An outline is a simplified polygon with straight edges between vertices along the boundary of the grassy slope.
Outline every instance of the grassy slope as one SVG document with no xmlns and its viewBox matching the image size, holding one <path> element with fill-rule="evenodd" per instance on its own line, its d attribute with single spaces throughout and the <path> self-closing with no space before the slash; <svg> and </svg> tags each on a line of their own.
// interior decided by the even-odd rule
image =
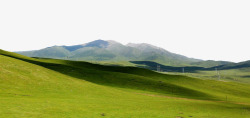
<svg viewBox="0 0 250 118">
<path fill-rule="evenodd" d="M 195 62 L 191 63 L 191 65 L 196 66 L 204 67 L 208 68 L 217 66 L 229 64 L 233 64 L 233 62 L 222 61 L 218 61 L 209 60 L 205 61 Z"/>
<path fill-rule="evenodd" d="M 242 83 L 246 83 L 250 84 L 250 69 L 248 66 L 248 68 L 232 69 L 224 70 L 220 70 L 218 71 L 220 75 L 220 79 L 223 81 L 238 82 Z M 197 73 L 187 74 L 189 76 L 194 77 L 198 77 L 204 79 L 218 80 L 218 76 L 216 72 L 217 71 L 198 71 Z"/>
<path fill-rule="evenodd" d="M 0 104 L 0 117 L 84 117 L 99 117 L 102 112 L 108 117 L 172 117 L 181 116 L 186 117 L 190 116 L 197 117 L 247 117 L 249 114 L 249 106 L 229 103 L 223 103 L 206 101 L 186 100 L 144 95 L 145 93 L 165 95 L 199 99 L 210 99 L 211 96 L 218 100 L 224 99 L 218 94 L 233 94 L 228 98 L 239 98 L 239 100 L 229 100 L 232 102 L 249 102 L 249 98 L 248 93 L 249 89 L 246 85 L 233 83 L 224 83 L 226 88 L 218 88 L 218 92 L 214 93 L 214 89 L 207 84 L 222 85 L 222 83 L 214 81 L 209 81 L 201 80 L 179 76 L 162 75 L 149 71 L 136 68 L 128 68 L 101 66 L 88 63 L 57 60 L 41 60 L 33 59 L 11 53 L 1 51 L 2 54 L 13 56 L 36 64 L 33 64 L 5 56 L 0 55 Z M 227 87 L 232 85 L 242 89 L 239 92 L 237 89 Z M 203 86 L 200 86 L 201 82 L 208 83 Z M 57 63 L 56 67 L 50 65 Z M 223 89 L 229 92 L 221 92 Z M 67 72 L 63 71 L 67 68 Z M 238 91 L 241 95 L 237 95 Z M 190 94 L 185 94 L 186 91 Z M 234 90 L 233 93 L 229 91 Z M 191 95 L 197 95 L 197 97 Z M 37 65 L 45 66 L 42 67 Z"/>
</svg>

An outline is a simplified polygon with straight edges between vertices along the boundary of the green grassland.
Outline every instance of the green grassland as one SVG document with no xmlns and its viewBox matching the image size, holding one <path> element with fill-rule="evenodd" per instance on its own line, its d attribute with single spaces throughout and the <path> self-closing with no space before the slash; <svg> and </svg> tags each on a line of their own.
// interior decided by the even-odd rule
<svg viewBox="0 0 250 118">
<path fill-rule="evenodd" d="M 19 118 L 36 117 L 56 117 L 60 118 L 65 117 L 80 117 L 93 118 L 97 117 L 120 118 L 132 118 L 136 117 L 143 118 L 178 118 L 182 117 L 186 118 L 190 117 L 199 118 L 248 118 L 250 115 L 250 89 L 249 84 L 234 82 L 229 82 L 199 79 L 180 75 L 175 75 L 163 74 L 140 68 L 132 67 L 108 66 L 95 64 L 84 62 L 50 59 L 41 59 L 25 57 L 21 55 L 0 50 L 0 118 L 15 117 Z"/>
<path fill-rule="evenodd" d="M 248 67 L 244 68 L 236 69 L 218 70 L 218 72 L 214 70 L 212 71 L 199 71 L 191 73 L 185 73 L 184 75 L 187 76 L 203 79 L 212 80 L 217 80 L 231 82 L 237 82 L 250 84 L 250 68 Z M 183 74 L 184 73 L 172 72 L 168 72 L 168 74 L 181 75 L 183 75 Z"/>
</svg>

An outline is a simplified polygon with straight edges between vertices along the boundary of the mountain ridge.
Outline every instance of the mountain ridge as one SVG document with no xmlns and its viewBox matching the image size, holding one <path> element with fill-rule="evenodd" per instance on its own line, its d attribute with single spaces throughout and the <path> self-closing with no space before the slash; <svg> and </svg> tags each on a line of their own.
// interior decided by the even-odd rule
<svg viewBox="0 0 250 118">
<path fill-rule="evenodd" d="M 129 43 L 125 45 L 122 44 L 118 42 L 111 40 L 103 40 L 99 39 L 94 41 L 83 44 L 68 46 L 62 45 L 64 46 L 54 46 L 45 48 L 40 50 L 28 51 L 23 51 L 15 52 L 26 56 L 33 57 L 51 58 L 60 59 L 74 60 L 87 61 L 106 61 L 110 62 L 129 61 L 151 61 L 166 65 L 173 66 L 193 66 L 196 64 L 194 63 L 202 62 L 203 60 L 191 58 L 178 54 L 173 53 L 168 51 L 163 48 L 155 46 L 150 44 L 144 43 Z M 210 65 L 213 66 L 217 66 L 215 65 Z"/>
</svg>

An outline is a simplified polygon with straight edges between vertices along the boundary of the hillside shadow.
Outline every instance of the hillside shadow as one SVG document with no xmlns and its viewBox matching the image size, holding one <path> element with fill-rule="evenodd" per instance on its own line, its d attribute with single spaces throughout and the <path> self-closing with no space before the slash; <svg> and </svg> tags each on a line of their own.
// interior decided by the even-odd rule
<svg viewBox="0 0 250 118">
<path fill-rule="evenodd" d="M 131 63 L 136 64 L 137 64 L 137 67 L 145 68 L 156 71 L 167 72 L 185 72 L 194 73 L 198 71 L 210 70 L 214 70 L 213 66 L 212 68 L 208 68 L 193 66 L 176 67 L 172 66 L 168 66 L 160 64 L 155 62 L 149 61 L 130 61 Z"/>
<path fill-rule="evenodd" d="M 101 85 L 123 88 L 142 90 L 160 93 L 167 94 L 174 96 L 190 98 L 196 99 L 215 100 L 216 100 L 214 97 L 209 95 L 205 93 L 194 90 L 184 87 L 179 86 L 162 81 L 157 80 L 146 76 L 137 75 L 132 73 L 136 73 L 136 71 L 129 71 L 130 67 L 126 68 L 127 67 L 117 67 L 113 68 L 113 67 L 99 65 L 91 64 L 86 63 L 86 68 L 83 63 L 79 63 L 79 65 L 78 66 L 74 65 L 56 64 L 57 63 L 42 62 L 36 59 L 26 59 L 10 55 L 4 55 L 6 56 L 14 58 L 34 64 L 53 70 L 62 74 L 63 74 L 76 78 L 84 80 Z M 116 71 L 106 71 L 102 68 L 106 68 L 106 67 L 114 70 Z M 69 64 L 72 63 L 77 64 L 77 62 L 73 62 L 69 61 L 68 60 Z M 123 74 L 122 72 L 123 68 L 125 72 Z M 91 66 L 91 65 L 96 65 L 92 67 Z"/>
</svg>

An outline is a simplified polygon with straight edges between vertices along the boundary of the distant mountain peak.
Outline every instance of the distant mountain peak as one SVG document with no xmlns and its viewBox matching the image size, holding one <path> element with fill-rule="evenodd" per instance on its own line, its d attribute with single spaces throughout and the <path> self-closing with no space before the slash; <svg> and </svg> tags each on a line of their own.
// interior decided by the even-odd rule
<svg viewBox="0 0 250 118">
<path fill-rule="evenodd" d="M 114 44 L 122 44 L 118 42 L 113 40 L 107 40 L 107 42 Z"/>
<path fill-rule="evenodd" d="M 149 48 L 163 51 L 167 51 L 168 53 L 168 51 L 164 49 L 150 44 L 144 43 L 129 43 L 125 46 L 127 46 L 140 49 L 140 50 L 151 49 Z"/>
<path fill-rule="evenodd" d="M 148 47 L 159 48 L 161 48 L 150 44 L 144 43 L 128 43 L 127 46 L 134 47 L 139 46 Z"/>
<path fill-rule="evenodd" d="M 104 40 L 98 39 L 100 40 L 96 40 L 82 45 L 84 46 L 82 47 L 92 47 L 105 48 L 109 45 L 109 42 Z"/>
</svg>

